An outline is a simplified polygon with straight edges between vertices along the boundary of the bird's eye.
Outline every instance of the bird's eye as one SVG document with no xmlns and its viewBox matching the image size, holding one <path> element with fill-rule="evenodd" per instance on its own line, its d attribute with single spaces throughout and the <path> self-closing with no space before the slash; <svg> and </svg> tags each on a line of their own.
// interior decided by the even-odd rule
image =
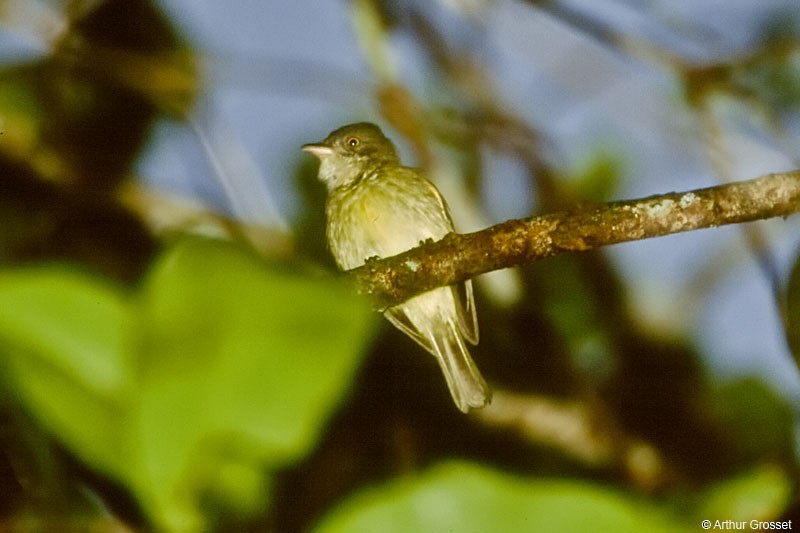
<svg viewBox="0 0 800 533">
<path fill-rule="evenodd" d="M 354 148 L 358 147 L 360 143 L 360 139 L 356 137 L 349 137 L 346 141 L 347 145 L 348 145 L 352 148 Z"/>
</svg>

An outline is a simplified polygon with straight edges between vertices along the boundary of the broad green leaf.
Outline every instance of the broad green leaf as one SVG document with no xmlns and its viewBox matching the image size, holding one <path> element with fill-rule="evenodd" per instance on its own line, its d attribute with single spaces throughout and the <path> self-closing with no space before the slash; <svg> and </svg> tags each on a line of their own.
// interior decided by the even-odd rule
<svg viewBox="0 0 800 533">
<path fill-rule="evenodd" d="M 346 391 L 370 337 L 369 328 L 375 314 L 347 285 L 265 266 L 259 259 L 225 243 L 194 239 L 181 243 L 159 262 L 143 290 L 140 307 L 141 326 L 139 375 L 141 394 L 134 431 L 142 436 L 136 483 L 147 500 L 160 509 L 159 513 L 184 507 L 189 517 L 203 492 L 214 489 L 216 499 L 238 500 L 221 493 L 217 479 L 251 479 L 248 469 L 281 467 L 303 456 L 314 444 L 328 416 Z"/>
<path fill-rule="evenodd" d="M 120 429 L 125 422 L 123 393 L 130 384 L 126 331 L 130 318 L 124 295 L 119 290 L 66 267 L 53 266 L 0 272 L 0 341 L 11 384 L 31 412 L 81 458 L 89 464 L 114 476 L 120 474 Z"/>
<path fill-rule="evenodd" d="M 14 394 L 45 427 L 91 467 L 123 483 L 140 502 L 153 523 L 166 530 L 204 530 L 216 511 L 245 515 L 268 505 L 270 472 L 299 459 L 314 446 L 326 422 L 346 392 L 370 338 L 375 315 L 346 283 L 295 273 L 270 265 L 230 244 L 190 238 L 164 253 L 136 295 L 64 267 L 39 268 L 0 272 L 0 351 Z"/>
<path fill-rule="evenodd" d="M 322 521 L 317 530 L 322 533 L 377 531 L 388 533 L 413 531 L 417 533 L 451 531 L 462 533 L 484 533 L 488 531 L 541 531 L 565 533 L 593 531 L 616 532 L 673 532 L 695 530 L 669 517 L 659 509 L 640 500 L 589 483 L 555 480 L 526 480 L 470 463 L 452 462 L 439 465 L 419 475 L 394 480 L 383 486 L 365 491 L 345 502 Z"/>
<path fill-rule="evenodd" d="M 130 319 L 122 291 L 67 267 L 53 266 L 11 271 L 0 273 L 0 333 L 7 342 L 35 353 L 50 364 L 99 393 L 114 393 L 127 381 L 126 326 Z"/>
</svg>

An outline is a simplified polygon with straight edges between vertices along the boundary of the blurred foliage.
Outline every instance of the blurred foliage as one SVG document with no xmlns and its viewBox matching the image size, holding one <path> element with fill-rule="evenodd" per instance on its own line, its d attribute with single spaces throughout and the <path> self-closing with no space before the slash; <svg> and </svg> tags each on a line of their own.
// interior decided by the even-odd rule
<svg viewBox="0 0 800 533">
<path fill-rule="evenodd" d="M 701 495 L 699 506 L 695 513 L 698 522 L 704 518 L 723 516 L 730 520 L 739 521 L 759 520 L 767 521 L 781 513 L 791 502 L 793 489 L 793 482 L 782 468 L 767 464 L 716 484 Z"/>
<path fill-rule="evenodd" d="M 148 0 L 133 0 L 126 2 L 100 2 L 95 6 L 76 7 L 66 32 L 52 44 L 52 54 L 34 62 L 6 67 L 0 72 L 0 101 L 5 139 L 1 146 L 4 157 L 24 162 L 49 181 L 65 185 L 83 187 L 95 194 L 107 192 L 126 177 L 131 164 L 143 146 L 158 115 L 185 116 L 193 100 L 197 82 L 192 54 L 169 22 Z"/>
<path fill-rule="evenodd" d="M 4 371 L 11 393 L 32 416 L 90 467 L 125 485 L 131 491 L 150 519 L 169 530 L 206 529 L 209 509 L 247 516 L 269 503 L 269 482 L 265 475 L 302 457 L 317 439 L 327 417 L 346 390 L 369 337 L 370 310 L 347 286 L 293 274 L 275 266 L 266 267 L 255 257 L 232 246 L 211 241 L 191 240 L 175 245 L 160 258 L 139 289 L 133 293 L 64 266 L 48 266 L 0 272 L 0 334 L 4 356 Z"/>
<path fill-rule="evenodd" d="M 131 280 L 142 272 L 156 244 L 142 223 L 121 206 L 115 196 L 119 186 L 129 178 L 130 169 L 146 142 L 158 117 L 184 118 L 192 104 L 198 83 L 194 56 L 167 18 L 148 0 L 133 0 L 126 2 L 73 3 L 68 13 L 51 13 L 69 29 L 50 38 L 51 53 L 33 61 L 0 68 L 0 170 L 2 174 L 2 202 L 9 204 L 0 213 L 4 241 L 0 243 L 0 257 L 9 260 L 26 260 L 57 256 L 75 258 L 115 277 Z M 9 0 L 6 9 L 30 9 L 34 6 Z M 124 251 L 132 255 L 122 262 Z"/>
<path fill-rule="evenodd" d="M 486 291 L 477 293 L 482 338 L 474 357 L 497 393 L 494 406 L 465 417 L 454 410 L 435 361 L 390 327 L 373 336 L 374 316 L 347 286 L 320 275 L 314 265 L 333 265 L 324 246 L 323 191 L 310 158 L 297 165 L 297 182 L 306 203 L 292 259 L 258 256 L 241 244 L 182 236 L 183 226 L 158 235 L 152 220 L 181 209 L 145 193 L 126 203 L 134 165 L 159 120 L 190 121 L 200 88 L 199 55 L 153 2 L 142 0 L 54 3 L 5 0 L 0 8 L 43 6 L 64 22 L 63 30 L 46 39 L 46 56 L 0 69 L 0 529 L 42 530 L 89 529 L 336 531 L 695 530 L 702 518 L 779 520 L 798 512 L 797 407 L 756 378 L 721 383 L 707 374 L 698 349 L 685 335 L 661 336 L 632 312 L 625 280 L 602 252 L 555 258 L 521 268 L 514 304 L 501 303 Z M 447 22 L 439 21 L 418 3 L 360 0 L 350 4 L 354 31 L 377 86 L 369 97 L 427 171 L 462 175 L 462 202 L 478 212 L 486 159 L 499 156 L 518 162 L 538 210 L 574 209 L 614 198 L 624 172 L 624 155 L 603 147 L 570 172 L 553 163 L 542 125 L 529 124 L 507 107 L 486 58 L 454 40 L 446 25 L 460 18 L 474 23 L 491 3 L 437 3 Z M 680 79 L 687 102 L 710 132 L 718 129 L 709 100 L 722 94 L 767 116 L 779 138 L 798 106 L 798 39 L 793 16 L 773 15 L 749 49 L 697 65 L 647 42 L 633 43 L 589 16 L 554 2 L 529 2 L 561 23 L 572 26 L 621 54 L 638 54 Z M 785 332 L 797 359 L 800 270 L 796 265 L 785 290 Z M 414 40 L 424 86 L 416 89 L 393 57 L 400 36 Z"/>
<path fill-rule="evenodd" d="M 571 178 L 575 191 L 569 194 L 574 197 L 581 198 L 588 202 L 605 202 L 614 200 L 615 196 L 623 171 L 623 164 L 618 155 L 609 149 L 600 149 L 595 153 L 591 154 Z"/>
<path fill-rule="evenodd" d="M 785 292 L 786 298 L 786 303 L 784 315 L 784 327 L 787 338 L 787 342 L 797 364 L 800 368 L 800 253 L 796 258 L 790 274 Z"/>
<path fill-rule="evenodd" d="M 796 109 L 800 103 L 800 71 L 798 67 L 796 34 L 797 14 L 793 12 L 777 12 L 762 23 L 762 34 L 760 39 L 752 48 L 733 60 L 699 66 L 679 65 L 680 73 L 684 80 L 687 99 L 693 105 L 705 105 L 709 97 L 715 94 L 722 94 L 744 100 L 754 108 L 763 111 L 773 119 L 780 120 L 781 114 Z"/>
<path fill-rule="evenodd" d="M 365 531 L 406 532 L 410 531 L 425 532 L 457 531 L 467 533 L 493 531 L 543 531 L 576 532 L 595 531 L 636 532 L 644 530 L 658 532 L 675 532 L 696 530 L 673 520 L 665 513 L 634 497 L 623 495 L 588 483 L 557 480 L 529 480 L 517 478 L 468 463 L 446 463 L 414 476 L 400 477 L 387 485 L 366 491 L 345 502 L 321 523 L 317 532 L 361 532 Z"/>
</svg>

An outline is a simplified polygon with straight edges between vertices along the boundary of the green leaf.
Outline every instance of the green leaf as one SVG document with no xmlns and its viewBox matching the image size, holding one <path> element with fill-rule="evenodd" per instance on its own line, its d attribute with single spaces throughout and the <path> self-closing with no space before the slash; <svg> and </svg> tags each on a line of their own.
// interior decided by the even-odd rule
<svg viewBox="0 0 800 533">
<path fill-rule="evenodd" d="M 199 498 L 211 489 L 216 500 L 238 501 L 234 490 L 228 497 L 215 481 L 235 471 L 237 479 L 250 479 L 247 468 L 279 468 L 303 456 L 314 445 L 328 417 L 348 388 L 366 346 L 375 314 L 346 284 L 299 275 L 276 268 L 267 268 L 259 259 L 228 244 L 194 238 L 180 244 L 158 263 L 142 292 L 140 354 L 138 371 L 141 393 L 135 430 L 142 436 L 137 483 L 145 497 L 163 514 L 171 508 L 197 509 Z"/>
<path fill-rule="evenodd" d="M 114 476 L 120 475 L 120 430 L 125 421 L 121 394 L 129 385 L 129 367 L 125 328 L 131 319 L 122 291 L 92 279 L 87 275 L 62 266 L 0 272 L 0 335 L 9 381 L 22 401 L 37 418 L 87 463 Z"/>
<path fill-rule="evenodd" d="M 691 530 L 655 507 L 639 500 L 587 483 L 556 480 L 527 480 L 469 463 L 452 462 L 439 465 L 419 475 L 391 481 L 385 485 L 356 495 L 324 518 L 317 531 L 324 533 L 378 531 L 385 533 L 413 531 L 417 533 L 450 531 L 483 533 L 487 531 L 550 531 L 563 533 L 592 531 L 635 532 L 645 531 L 660 532 Z"/>
<path fill-rule="evenodd" d="M 76 380 L 85 382 L 93 391 L 111 393 L 119 389 L 128 378 L 124 326 L 129 319 L 124 296 L 116 287 L 96 282 L 87 275 L 64 267 L 44 267 L 27 270 L 20 270 L 0 273 L 0 329 L 3 338 L 8 342 L 37 354 Z"/>
<path fill-rule="evenodd" d="M 789 504 L 792 493 L 792 483 L 785 471 L 773 465 L 762 465 L 746 473 L 718 484 L 708 491 L 699 509 L 698 518 L 722 517 L 737 522 L 754 520 L 771 521 L 779 519 Z"/>
<path fill-rule="evenodd" d="M 314 446 L 329 417 L 344 396 L 369 341 L 376 314 L 346 283 L 303 275 L 270 265 L 231 244 L 190 238 L 164 253 L 136 295 L 61 266 L 0 273 L 0 347 L 13 393 L 44 426 L 91 467 L 123 483 L 140 502 L 153 523 L 164 530 L 204 530 L 216 515 L 242 516 L 268 505 L 270 472 L 298 460 Z"/>
</svg>

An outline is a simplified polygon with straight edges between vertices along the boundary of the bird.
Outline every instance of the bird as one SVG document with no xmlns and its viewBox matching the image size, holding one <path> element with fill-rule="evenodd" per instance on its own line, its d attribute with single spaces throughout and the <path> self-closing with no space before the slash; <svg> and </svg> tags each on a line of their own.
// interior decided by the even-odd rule
<svg viewBox="0 0 800 533">
<path fill-rule="evenodd" d="M 369 260 L 397 255 L 430 240 L 436 241 L 455 231 L 447 204 L 438 190 L 419 170 L 402 164 L 394 144 L 377 125 L 366 121 L 343 126 L 333 131 L 322 141 L 303 145 L 302 149 L 320 159 L 318 177 L 327 187 L 326 212 L 326 234 L 328 246 L 339 268 L 345 271 L 361 266 Z M 384 318 L 435 356 L 444 375 L 454 403 L 463 412 L 487 406 L 491 400 L 491 392 L 470 354 L 465 343 L 477 344 L 480 338 L 471 279 L 459 284 L 433 289 L 384 310 Z"/>
</svg>

